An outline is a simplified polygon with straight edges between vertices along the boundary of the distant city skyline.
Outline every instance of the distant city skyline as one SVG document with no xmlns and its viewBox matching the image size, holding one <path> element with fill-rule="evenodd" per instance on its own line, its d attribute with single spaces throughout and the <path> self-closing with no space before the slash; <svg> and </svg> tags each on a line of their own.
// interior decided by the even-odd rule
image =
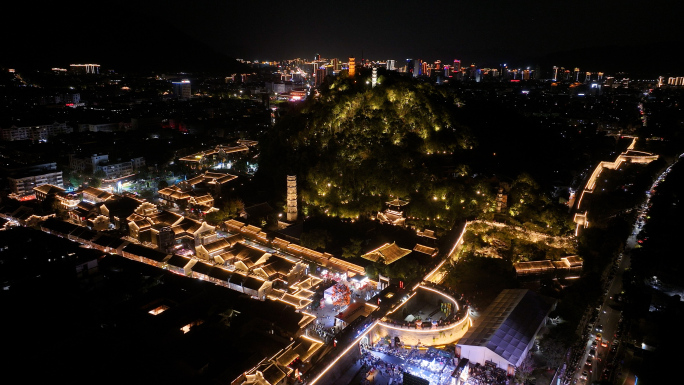
<svg viewBox="0 0 684 385">
<path fill-rule="evenodd" d="M 246 2 L 220 2 L 201 0 L 192 3 L 154 0 L 146 2 L 125 1 L 109 8 L 106 13 L 78 1 L 68 8 L 58 4 L 47 4 L 36 14 L 28 4 L 8 4 L 7 15 L 15 15 L 0 27 L 7 41 L 1 65 L 11 65 L 11 60 L 48 60 L 58 54 L 80 55 L 69 60 L 73 62 L 99 62 L 106 65 L 107 56 L 134 63 L 137 58 L 152 54 L 160 63 L 169 65 L 190 60 L 202 44 L 219 54 L 247 60 L 281 60 L 294 57 L 311 58 L 317 53 L 330 58 L 364 57 L 378 60 L 416 58 L 428 61 L 461 59 L 463 64 L 494 65 L 510 62 L 515 66 L 535 65 L 554 54 L 578 57 L 578 63 L 547 63 L 551 65 L 583 65 L 592 60 L 620 65 L 661 66 L 676 62 L 676 46 L 668 43 L 682 39 L 678 16 L 684 8 L 684 4 L 658 0 L 647 3 L 633 1 L 593 3 L 577 2 L 567 6 L 532 0 L 485 7 L 476 3 L 455 4 L 427 1 L 409 6 L 387 2 L 348 2 L 327 6 L 296 2 L 278 5 L 262 0 Z M 55 23 L 69 27 L 55 36 Z M 29 16 L 32 28 L 25 26 Z"/>
</svg>

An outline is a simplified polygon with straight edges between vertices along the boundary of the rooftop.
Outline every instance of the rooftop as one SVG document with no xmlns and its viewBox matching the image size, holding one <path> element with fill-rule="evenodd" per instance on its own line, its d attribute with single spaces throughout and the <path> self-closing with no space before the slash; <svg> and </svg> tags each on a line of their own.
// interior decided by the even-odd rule
<svg viewBox="0 0 684 385">
<path fill-rule="evenodd" d="M 501 292 L 490 306 L 480 316 L 481 322 L 468 330 L 457 345 L 483 346 L 487 348 L 516 366 L 520 363 L 527 348 L 536 335 L 542 324 L 554 305 L 553 301 L 532 291 L 524 289 L 506 289 Z"/>
</svg>

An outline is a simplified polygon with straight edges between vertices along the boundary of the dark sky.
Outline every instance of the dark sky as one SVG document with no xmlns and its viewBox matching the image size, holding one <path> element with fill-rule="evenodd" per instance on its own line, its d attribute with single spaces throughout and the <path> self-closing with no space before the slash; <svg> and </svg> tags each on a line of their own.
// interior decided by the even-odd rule
<svg viewBox="0 0 684 385">
<path fill-rule="evenodd" d="M 248 59 L 277 59 L 285 57 L 311 57 L 317 52 L 326 57 L 345 57 L 351 54 L 373 58 L 392 58 L 417 57 L 429 60 L 472 56 L 471 60 L 503 59 L 507 56 L 533 57 L 552 52 L 592 46 L 646 44 L 658 40 L 679 39 L 684 30 L 681 19 L 682 3 L 669 0 L 629 1 L 555 1 L 551 0 L 481 1 L 418 0 L 414 1 L 272 1 L 254 0 L 241 2 L 209 0 L 145 2 L 181 29 L 227 53 Z"/>
<path fill-rule="evenodd" d="M 117 28 L 146 31 L 139 23 L 128 23 L 131 15 L 147 17 L 191 36 L 224 54 L 249 60 L 275 60 L 298 57 L 311 58 L 318 52 L 326 58 L 355 56 L 376 59 L 395 59 L 416 58 L 447 61 L 456 58 L 469 62 L 487 63 L 514 62 L 523 65 L 549 53 L 594 47 L 617 46 L 641 51 L 638 57 L 648 61 L 650 47 L 658 43 L 682 39 L 682 21 L 683 3 L 669 0 L 628 1 L 554 1 L 550 0 L 478 1 L 421 0 L 417 1 L 293 1 L 149 0 L 109 2 L 82 2 L 76 0 L 39 7 L 23 2 L 11 5 L 3 28 L 9 28 L 10 38 L 20 38 L 24 31 L 44 31 L 43 35 L 51 35 L 69 39 L 80 33 L 117 34 L 116 29 L 104 26 L 100 32 L 86 23 L 116 17 Z M 79 25 L 88 25 L 88 31 L 79 30 Z M 70 44 L 79 44 L 75 38 Z"/>
</svg>

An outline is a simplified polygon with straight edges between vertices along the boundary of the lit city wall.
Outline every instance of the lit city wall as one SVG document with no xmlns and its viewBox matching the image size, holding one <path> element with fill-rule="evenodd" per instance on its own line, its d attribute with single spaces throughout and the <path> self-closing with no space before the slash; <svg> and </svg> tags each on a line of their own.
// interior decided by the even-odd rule
<svg viewBox="0 0 684 385">
<path fill-rule="evenodd" d="M 467 315 L 464 319 L 449 325 L 422 329 L 419 329 L 396 325 L 384 322 L 379 322 L 375 329 L 371 332 L 373 344 L 388 336 L 393 342 L 395 337 L 399 337 L 400 341 L 406 346 L 410 345 L 413 346 L 420 344 L 428 346 L 442 345 L 452 343 L 460 339 L 467 331 L 470 325 L 470 319 Z"/>
</svg>

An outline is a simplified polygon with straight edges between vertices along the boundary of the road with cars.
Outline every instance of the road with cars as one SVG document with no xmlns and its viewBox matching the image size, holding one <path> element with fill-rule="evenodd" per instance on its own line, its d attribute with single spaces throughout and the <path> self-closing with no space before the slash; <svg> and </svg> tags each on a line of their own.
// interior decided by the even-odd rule
<svg viewBox="0 0 684 385">
<path fill-rule="evenodd" d="M 646 200 L 637 209 L 637 217 L 632 232 L 626 242 L 624 252 L 617 257 L 613 264 L 607 268 L 602 278 L 605 283 L 603 301 L 589 324 L 590 331 L 583 357 L 573 379 L 573 383 L 584 384 L 590 384 L 594 382 L 609 381 L 621 384 L 630 384 L 635 382 L 634 374 L 630 372 L 628 367 L 623 367 L 621 361 L 615 360 L 619 353 L 622 335 L 621 314 L 622 275 L 630 265 L 630 253 L 634 248 L 639 247 L 640 241 L 638 237 L 646 220 L 652 192 L 657 188 L 658 184 L 664 181 L 674 164 L 661 173 L 646 194 Z M 676 159 L 681 159 L 682 155 Z"/>
</svg>

